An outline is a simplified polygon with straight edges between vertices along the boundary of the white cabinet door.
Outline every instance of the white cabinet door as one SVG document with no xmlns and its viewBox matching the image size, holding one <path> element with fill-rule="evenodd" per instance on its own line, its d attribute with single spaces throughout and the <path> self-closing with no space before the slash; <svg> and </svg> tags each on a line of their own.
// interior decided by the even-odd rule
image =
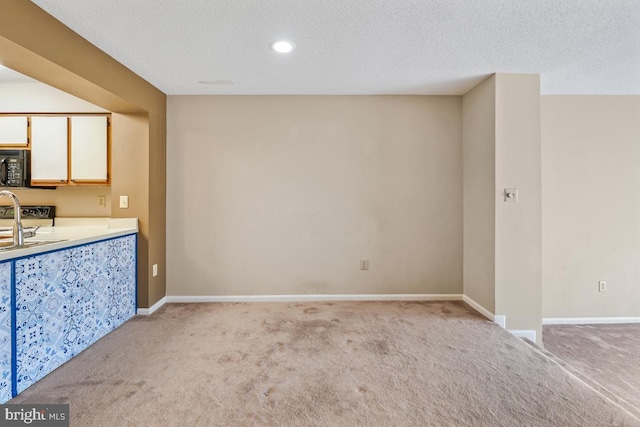
<svg viewBox="0 0 640 427">
<path fill-rule="evenodd" d="M 46 117 L 34 116 L 31 120 L 31 181 L 38 181 L 66 182 L 68 178 L 68 119 L 65 117 Z"/>
<path fill-rule="evenodd" d="M 107 116 L 72 116 L 71 121 L 71 181 L 106 182 L 108 177 L 107 176 L 108 151 L 107 150 Z"/>
<path fill-rule="evenodd" d="M 26 116 L 5 116 L 0 118 L 0 145 L 26 146 L 28 143 L 28 121 Z"/>
</svg>

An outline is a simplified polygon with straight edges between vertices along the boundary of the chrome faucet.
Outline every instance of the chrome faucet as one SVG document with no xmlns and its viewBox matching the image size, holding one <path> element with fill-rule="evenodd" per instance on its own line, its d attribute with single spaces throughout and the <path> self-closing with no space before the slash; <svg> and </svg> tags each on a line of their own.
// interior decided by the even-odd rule
<svg viewBox="0 0 640 427">
<path fill-rule="evenodd" d="M 13 235 L 13 246 L 21 247 L 24 246 L 24 231 L 23 226 L 21 220 L 21 211 L 22 211 L 20 203 L 16 195 L 11 192 L 3 189 L 0 193 L 0 197 L 5 196 L 9 196 L 12 198 L 14 206 L 14 212 Z"/>
</svg>

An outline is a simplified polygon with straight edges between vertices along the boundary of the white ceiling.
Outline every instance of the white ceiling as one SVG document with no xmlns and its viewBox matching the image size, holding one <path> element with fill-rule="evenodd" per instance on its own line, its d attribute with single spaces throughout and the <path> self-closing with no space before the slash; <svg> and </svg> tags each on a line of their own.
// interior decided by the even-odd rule
<svg viewBox="0 0 640 427">
<path fill-rule="evenodd" d="M 33 79 L 15 71 L 6 67 L 0 65 L 0 83 L 13 83 L 36 82 Z"/>
<path fill-rule="evenodd" d="M 167 94 L 461 94 L 493 72 L 541 73 L 542 94 L 640 94 L 640 0 L 187 0 L 32 0 L 39 6 Z M 283 38 L 295 42 L 296 50 L 287 56 L 273 52 L 269 44 Z"/>
</svg>

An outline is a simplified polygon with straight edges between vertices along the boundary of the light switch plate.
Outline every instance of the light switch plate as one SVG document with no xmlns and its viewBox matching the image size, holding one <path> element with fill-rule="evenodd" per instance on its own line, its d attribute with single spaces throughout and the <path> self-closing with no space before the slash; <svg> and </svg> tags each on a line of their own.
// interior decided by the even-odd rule
<svg viewBox="0 0 640 427">
<path fill-rule="evenodd" d="M 119 207 L 123 209 L 125 209 L 129 207 L 129 203 L 128 196 L 124 195 L 121 195 L 119 201 Z"/>
<path fill-rule="evenodd" d="M 518 189 L 516 188 L 505 188 L 504 193 L 504 201 L 507 202 L 518 202 L 519 198 Z"/>
</svg>

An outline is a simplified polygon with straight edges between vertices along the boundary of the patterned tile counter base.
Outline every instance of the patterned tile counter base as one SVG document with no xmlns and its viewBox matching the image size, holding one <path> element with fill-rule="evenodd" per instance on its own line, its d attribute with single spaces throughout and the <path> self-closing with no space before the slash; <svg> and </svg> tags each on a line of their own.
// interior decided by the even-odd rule
<svg viewBox="0 0 640 427">
<path fill-rule="evenodd" d="M 12 349 L 11 341 L 12 331 L 11 288 L 11 272 L 12 262 L 5 262 L 0 264 L 0 402 L 4 403 L 12 397 L 12 357 L 11 353 Z"/>
<path fill-rule="evenodd" d="M 8 347 L 13 349 L 15 361 L 8 354 L 10 369 L 8 376 L 13 380 L 9 397 L 21 392 L 136 314 L 136 234 L 125 236 L 13 260 L 0 265 L 0 288 L 2 295 L 0 303 L 4 304 L 4 280 L 7 275 L 3 269 L 6 264 L 11 285 L 11 265 L 15 272 L 13 280 L 15 293 L 14 322 L 15 329 L 11 329 L 11 313 L 8 322 L 13 346 L 3 344 L 3 350 Z M 0 340 L 5 339 L 5 316 L 1 305 L 0 310 L 1 327 Z M 4 351 L 0 356 L 4 387 L 5 357 Z M 6 393 L 3 387 L 0 402 L 7 401 Z"/>
</svg>

